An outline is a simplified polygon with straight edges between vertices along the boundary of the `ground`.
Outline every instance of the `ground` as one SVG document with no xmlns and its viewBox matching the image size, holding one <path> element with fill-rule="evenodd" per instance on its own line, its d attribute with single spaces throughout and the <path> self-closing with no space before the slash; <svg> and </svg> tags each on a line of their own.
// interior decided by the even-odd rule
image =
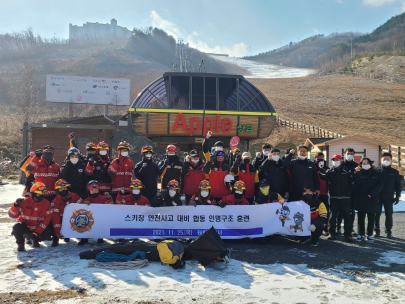
<svg viewBox="0 0 405 304">
<path fill-rule="evenodd" d="M 277 236 L 264 245 L 259 244 L 254 240 L 230 240 L 225 243 L 231 251 L 231 260 L 229 264 L 215 263 L 204 268 L 195 261 L 188 261 L 185 268 L 177 270 L 154 261 L 144 268 L 132 270 L 107 270 L 89 267 L 87 260 L 80 260 L 78 255 L 81 251 L 97 246 L 94 239 L 89 245 L 80 248 L 74 240 L 69 243 L 61 242 L 60 247 L 52 248 L 50 242 L 44 242 L 39 250 L 27 246 L 27 252 L 16 252 L 16 245 L 13 238 L 10 234 L 13 223 L 0 221 L 0 303 L 7 303 L 205 303 L 379 303 L 401 303 L 405 297 L 403 286 L 405 279 L 405 213 L 395 213 L 394 220 L 393 239 L 387 239 L 384 235 L 373 243 L 366 242 L 349 244 L 343 241 L 343 237 L 339 237 L 337 241 L 329 241 L 323 236 L 318 247 L 300 244 L 294 238 Z M 7 210 L 13 200 L 21 194 L 22 187 L 18 185 L 0 186 L 0 220 L 7 217 Z M 394 207 L 396 211 L 405 211 L 405 193 L 403 193 L 400 204 Z"/>
<path fill-rule="evenodd" d="M 365 57 L 358 59 L 353 60 L 353 65 L 354 71 L 365 73 L 371 73 L 381 75 L 385 75 L 389 76 L 398 77 L 402 79 L 405 78 L 405 56 L 395 56 L 385 55 L 383 56 L 374 56 L 373 59 L 369 60 Z"/>
</svg>

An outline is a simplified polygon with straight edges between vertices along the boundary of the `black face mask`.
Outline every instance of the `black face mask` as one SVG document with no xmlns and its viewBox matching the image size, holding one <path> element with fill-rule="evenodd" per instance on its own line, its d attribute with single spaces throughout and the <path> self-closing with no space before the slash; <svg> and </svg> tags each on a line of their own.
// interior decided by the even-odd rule
<svg viewBox="0 0 405 304">
<path fill-rule="evenodd" d="M 90 151 L 92 150 L 88 150 L 87 152 L 87 156 L 88 158 L 93 157 L 97 156 L 96 155 L 96 150 Z"/>
<path fill-rule="evenodd" d="M 99 194 L 99 192 L 95 193 L 92 194 L 90 193 L 89 192 L 89 196 L 93 198 L 96 198 Z"/>
<path fill-rule="evenodd" d="M 242 161 L 246 164 L 249 164 L 250 163 L 250 159 L 245 159 Z"/>
<path fill-rule="evenodd" d="M 234 193 L 235 198 L 238 200 L 242 199 L 243 195 L 243 192 L 242 194 Z"/>
<path fill-rule="evenodd" d="M 53 158 L 53 156 L 54 154 L 50 152 L 43 152 L 42 156 L 47 162 L 51 162 Z"/>
<path fill-rule="evenodd" d="M 303 196 L 305 201 L 308 202 L 312 201 L 314 195 L 312 194 L 306 194 Z"/>
<path fill-rule="evenodd" d="M 67 197 L 69 193 L 69 191 L 67 190 L 61 190 L 63 191 L 59 191 L 59 195 L 63 197 Z"/>
<path fill-rule="evenodd" d="M 40 195 L 35 193 L 32 193 L 32 197 L 35 202 L 39 202 L 43 200 L 44 199 L 44 195 Z"/>
<path fill-rule="evenodd" d="M 167 158 L 168 158 L 170 163 L 171 163 L 175 162 L 176 158 L 176 155 L 168 155 Z"/>
</svg>

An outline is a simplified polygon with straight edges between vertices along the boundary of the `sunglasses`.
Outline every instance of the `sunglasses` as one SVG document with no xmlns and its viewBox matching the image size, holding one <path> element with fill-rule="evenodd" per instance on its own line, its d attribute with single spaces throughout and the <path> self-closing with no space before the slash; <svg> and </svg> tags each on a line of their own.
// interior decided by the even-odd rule
<svg viewBox="0 0 405 304">
<path fill-rule="evenodd" d="M 299 153 L 303 155 L 309 154 L 307 153 L 309 152 L 300 150 Z"/>
<path fill-rule="evenodd" d="M 225 153 L 223 152 L 217 152 L 217 156 L 225 156 Z"/>
</svg>

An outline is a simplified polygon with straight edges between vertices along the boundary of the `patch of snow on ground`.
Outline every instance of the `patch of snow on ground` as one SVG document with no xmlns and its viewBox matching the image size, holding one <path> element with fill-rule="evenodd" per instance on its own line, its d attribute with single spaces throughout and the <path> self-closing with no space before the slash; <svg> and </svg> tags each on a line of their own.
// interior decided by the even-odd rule
<svg viewBox="0 0 405 304">
<path fill-rule="evenodd" d="M 379 261 L 374 261 L 375 265 L 386 267 L 390 267 L 392 263 L 393 264 L 405 264 L 405 253 L 400 251 L 392 250 L 391 250 L 381 253 L 382 256 L 377 260 Z"/>
</svg>

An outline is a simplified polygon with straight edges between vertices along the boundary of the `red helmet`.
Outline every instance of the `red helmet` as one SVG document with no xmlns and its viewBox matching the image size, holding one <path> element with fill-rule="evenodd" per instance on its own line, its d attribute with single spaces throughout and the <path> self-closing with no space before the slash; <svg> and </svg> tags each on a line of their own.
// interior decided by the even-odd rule
<svg viewBox="0 0 405 304">
<path fill-rule="evenodd" d="M 166 152 L 170 152 L 175 153 L 177 152 L 177 149 L 175 145 L 168 145 L 166 149 Z"/>
<path fill-rule="evenodd" d="M 211 189 L 211 187 L 212 187 L 210 182 L 208 180 L 204 180 L 200 182 L 199 187 L 201 189 Z"/>
<path fill-rule="evenodd" d="M 154 153 L 153 152 L 153 148 L 151 146 L 147 145 L 143 146 L 141 150 L 141 154 L 148 152 Z"/>
<path fill-rule="evenodd" d="M 88 190 L 93 189 L 100 189 L 100 187 L 99 182 L 95 180 L 91 180 L 87 185 L 87 188 Z"/>
<path fill-rule="evenodd" d="M 56 190 L 57 189 L 65 187 L 69 187 L 72 185 L 68 184 L 68 182 L 67 181 L 63 179 L 60 179 L 56 181 L 54 189 Z"/>
<path fill-rule="evenodd" d="M 130 182 L 130 188 L 143 189 L 143 185 L 141 181 L 138 179 L 136 179 Z"/>
<path fill-rule="evenodd" d="M 128 149 L 128 150 L 130 149 L 130 145 L 125 141 L 121 141 L 123 142 L 120 142 L 117 148 L 117 150 L 124 149 Z"/>
<path fill-rule="evenodd" d="M 238 181 L 234 184 L 233 188 L 239 190 L 243 190 L 247 189 L 245 187 L 245 183 L 242 181 Z"/>
<path fill-rule="evenodd" d="M 168 183 L 168 187 L 171 188 L 178 189 L 180 188 L 179 184 L 176 180 L 172 180 Z"/>
<path fill-rule="evenodd" d="M 106 149 L 109 150 L 109 145 L 104 141 L 102 141 L 98 143 L 97 148 L 98 150 L 102 149 Z"/>
<path fill-rule="evenodd" d="M 40 182 L 35 182 L 30 189 L 31 194 L 32 193 L 41 194 L 46 194 L 47 190 L 47 189 L 46 185 Z"/>
<path fill-rule="evenodd" d="M 86 150 L 95 150 L 97 149 L 97 145 L 96 145 L 92 142 L 90 142 L 86 144 Z"/>
</svg>

